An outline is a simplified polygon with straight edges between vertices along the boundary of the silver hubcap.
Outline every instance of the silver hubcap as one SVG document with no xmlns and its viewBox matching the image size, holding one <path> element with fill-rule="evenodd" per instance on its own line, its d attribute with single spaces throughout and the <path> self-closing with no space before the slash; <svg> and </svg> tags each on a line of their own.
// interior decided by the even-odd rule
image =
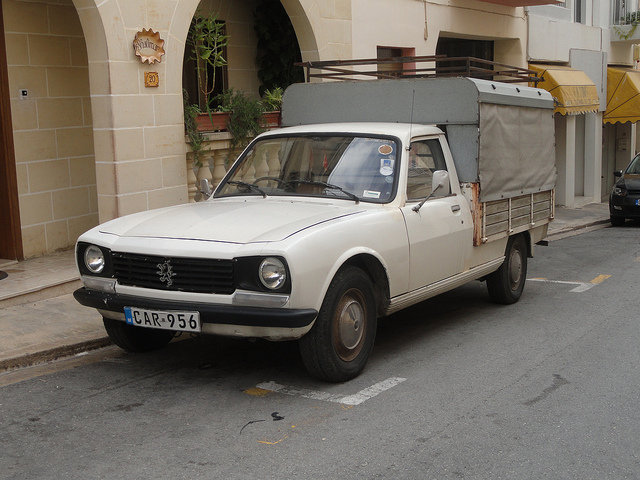
<svg viewBox="0 0 640 480">
<path fill-rule="evenodd" d="M 520 250 L 518 248 L 514 248 L 511 253 L 510 258 L 509 269 L 509 273 L 510 285 L 512 290 L 516 290 L 520 284 L 522 273 L 522 259 Z"/>
<path fill-rule="evenodd" d="M 362 293 L 357 289 L 353 288 L 345 292 L 338 303 L 333 319 L 333 344 L 336 352 L 342 361 L 348 362 L 354 360 L 358 355 L 362 349 L 367 327 L 367 313 L 365 300 Z"/>
<path fill-rule="evenodd" d="M 362 306 L 356 301 L 351 299 L 345 303 L 340 314 L 339 325 L 341 345 L 350 351 L 357 347 L 363 335 L 364 313 Z"/>
</svg>

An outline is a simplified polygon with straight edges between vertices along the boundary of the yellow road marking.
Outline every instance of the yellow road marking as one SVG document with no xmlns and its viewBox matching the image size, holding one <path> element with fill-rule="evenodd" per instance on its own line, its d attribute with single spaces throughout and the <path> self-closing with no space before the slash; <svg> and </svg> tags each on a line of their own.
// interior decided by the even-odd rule
<svg viewBox="0 0 640 480">
<path fill-rule="evenodd" d="M 611 275 L 599 275 L 599 276 L 590 281 L 590 283 L 595 284 L 599 284 L 603 282 L 605 280 L 611 277 Z"/>
<path fill-rule="evenodd" d="M 264 389 L 256 387 L 252 388 L 250 388 L 244 391 L 243 393 L 254 396 L 264 396 L 268 395 L 273 392 L 269 390 Z"/>
<path fill-rule="evenodd" d="M 287 439 L 288 437 L 289 436 L 285 436 L 285 437 L 281 439 L 274 442 L 264 441 L 259 440 L 258 443 L 260 443 L 270 445 L 275 445 Z"/>
</svg>

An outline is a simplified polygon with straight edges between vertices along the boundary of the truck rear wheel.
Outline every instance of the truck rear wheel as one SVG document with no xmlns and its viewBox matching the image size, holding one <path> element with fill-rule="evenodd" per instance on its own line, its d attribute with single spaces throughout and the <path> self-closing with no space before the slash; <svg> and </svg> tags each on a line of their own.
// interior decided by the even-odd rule
<svg viewBox="0 0 640 480">
<path fill-rule="evenodd" d="M 174 331 L 144 328 L 131 325 L 119 320 L 115 320 L 103 317 L 103 322 L 108 335 L 115 344 L 124 350 L 135 353 L 140 353 L 159 349 L 165 347 L 172 339 L 174 335 Z"/>
<path fill-rule="evenodd" d="M 349 380 L 359 375 L 365 367 L 374 343 L 377 325 L 377 318 L 374 293 L 370 278 L 359 268 L 348 266 L 339 272 L 333 280 L 327 292 L 317 319 L 311 331 L 300 339 L 299 344 L 304 364 L 311 374 L 323 380 L 334 382 L 341 382 Z"/>
<path fill-rule="evenodd" d="M 518 301 L 523 291 L 525 285 L 527 269 L 527 247 L 525 239 L 523 235 L 518 235 L 509 238 L 505 254 L 505 260 L 499 269 L 488 276 L 486 281 L 489 294 L 492 301 L 502 304 L 512 304 Z"/>
</svg>

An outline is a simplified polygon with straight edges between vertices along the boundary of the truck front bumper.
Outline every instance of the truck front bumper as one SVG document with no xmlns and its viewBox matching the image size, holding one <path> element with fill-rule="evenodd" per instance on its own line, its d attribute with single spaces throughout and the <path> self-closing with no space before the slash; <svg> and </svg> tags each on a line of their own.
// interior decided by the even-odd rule
<svg viewBox="0 0 640 480">
<path fill-rule="evenodd" d="M 143 309 L 164 311 L 181 310 L 196 311 L 200 313 L 200 319 L 203 325 L 203 331 L 212 330 L 206 328 L 206 324 L 226 325 L 242 327 L 257 328 L 262 330 L 279 329 L 288 329 L 308 331 L 319 313 L 314 309 L 294 309 L 253 307 L 222 305 L 197 302 L 182 302 L 103 292 L 87 289 L 83 287 L 74 292 L 74 298 L 82 305 L 94 308 L 110 317 L 124 319 L 124 306 L 135 307 Z"/>
</svg>

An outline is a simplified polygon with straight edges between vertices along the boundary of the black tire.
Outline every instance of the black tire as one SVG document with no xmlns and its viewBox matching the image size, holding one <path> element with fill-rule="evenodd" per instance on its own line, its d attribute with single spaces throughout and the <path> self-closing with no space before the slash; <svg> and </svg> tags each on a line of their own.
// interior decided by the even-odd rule
<svg viewBox="0 0 640 480">
<path fill-rule="evenodd" d="M 521 296 L 526 282 L 527 266 L 527 259 L 528 255 L 526 241 L 523 235 L 517 235 L 509 238 L 505 254 L 505 260 L 499 269 L 488 276 L 486 281 L 490 299 L 496 303 L 503 304 L 512 304 L 517 302 Z"/>
<path fill-rule="evenodd" d="M 363 371 L 370 355 L 375 339 L 377 324 L 377 317 L 374 291 L 369 277 L 359 268 L 348 266 L 338 272 L 330 285 L 315 323 L 311 331 L 300 339 L 299 343 L 303 361 L 308 371 L 317 378 L 332 382 L 343 382 L 356 377 Z"/>
<path fill-rule="evenodd" d="M 126 351 L 137 353 L 146 352 L 163 348 L 171 341 L 174 336 L 174 331 L 153 329 L 134 326 L 119 320 L 115 320 L 103 317 L 103 322 L 108 335 L 115 344 Z"/>
<path fill-rule="evenodd" d="M 610 222 L 613 227 L 620 227 L 624 225 L 626 219 L 623 217 L 614 216 L 610 216 Z"/>
</svg>

